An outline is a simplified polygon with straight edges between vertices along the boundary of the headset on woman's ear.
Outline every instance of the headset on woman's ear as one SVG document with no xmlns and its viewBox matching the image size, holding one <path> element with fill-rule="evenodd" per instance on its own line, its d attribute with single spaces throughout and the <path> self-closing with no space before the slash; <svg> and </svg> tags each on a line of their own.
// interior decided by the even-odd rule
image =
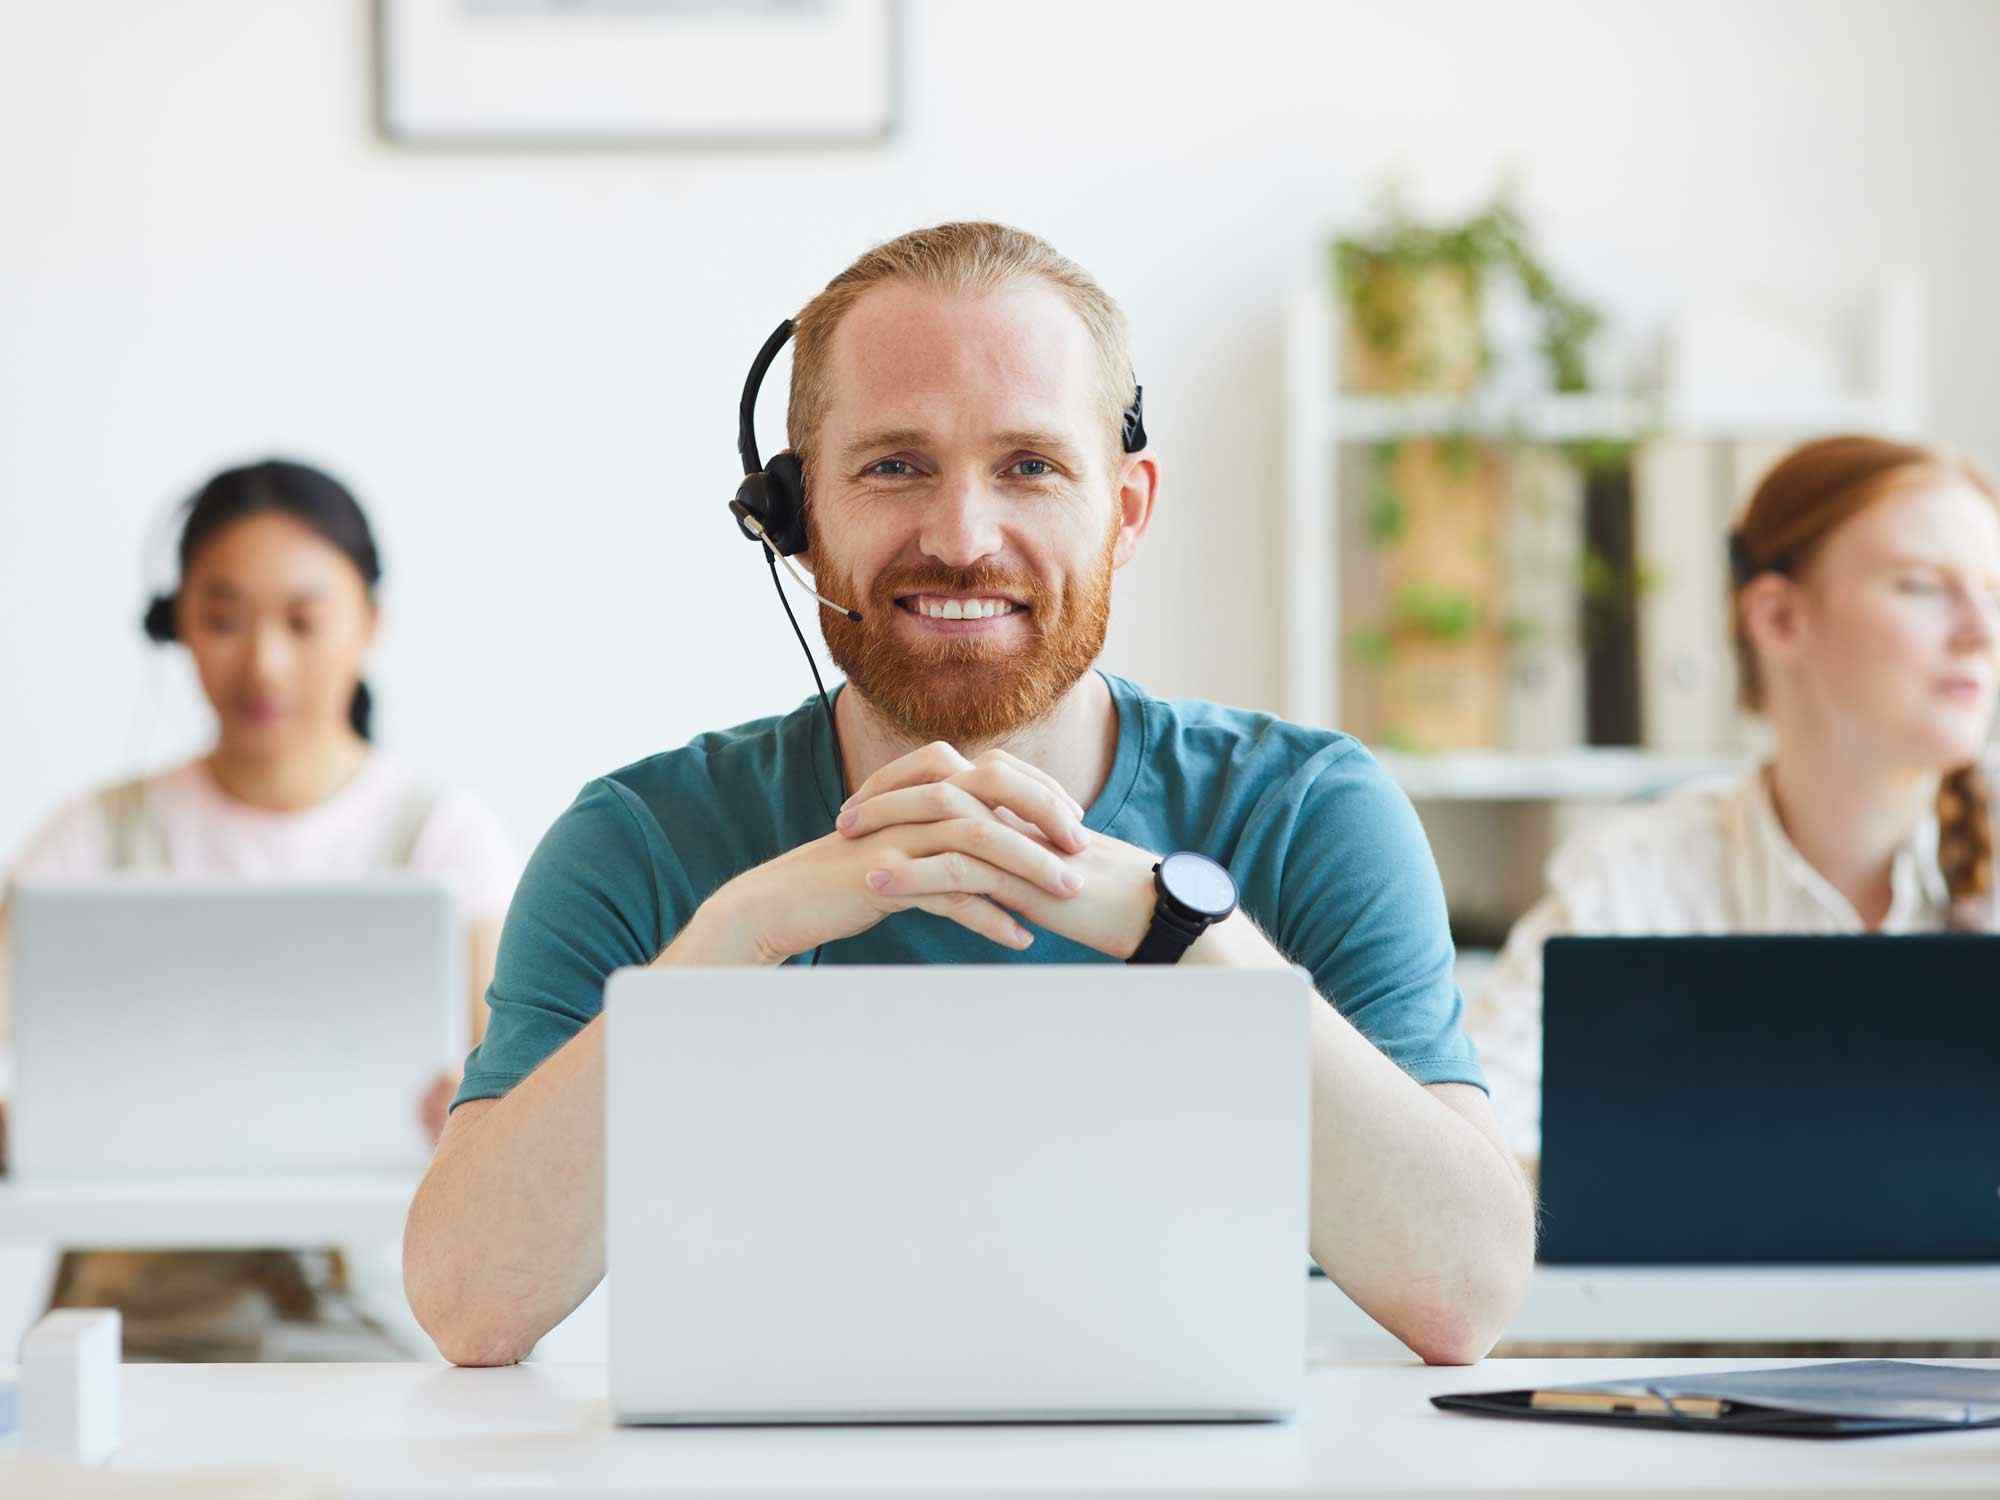
<svg viewBox="0 0 2000 1500">
<path fill-rule="evenodd" d="M 147 639 L 156 644 L 172 644 L 178 640 L 177 615 L 179 581 L 176 576 L 179 562 L 177 554 L 178 533 L 192 507 L 193 499 L 183 497 L 155 514 L 142 545 L 144 554 L 142 565 L 147 593 L 147 602 L 141 618 L 142 629 Z"/>
<path fill-rule="evenodd" d="M 178 639 L 176 616 L 178 594 L 154 594 L 142 616 L 142 627 L 146 636 L 156 644 L 171 644 Z"/>
</svg>

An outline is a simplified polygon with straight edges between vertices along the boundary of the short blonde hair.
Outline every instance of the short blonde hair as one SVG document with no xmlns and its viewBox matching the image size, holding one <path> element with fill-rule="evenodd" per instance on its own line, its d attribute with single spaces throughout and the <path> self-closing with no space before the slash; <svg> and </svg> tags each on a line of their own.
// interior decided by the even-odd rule
<svg viewBox="0 0 2000 1500">
<path fill-rule="evenodd" d="M 870 250 L 837 276 L 796 315 L 787 426 L 789 446 L 810 470 L 814 445 L 832 400 L 830 349 L 839 321 L 864 292 L 879 284 L 902 281 L 948 293 L 983 295 L 1024 280 L 1039 279 L 1055 287 L 1082 319 L 1098 354 L 1099 397 L 1108 431 L 1117 451 L 1121 418 L 1133 395 L 1132 365 L 1126 316 L 1091 275 L 1040 238 L 1021 230 L 992 222 L 955 222 L 913 231 Z"/>
</svg>

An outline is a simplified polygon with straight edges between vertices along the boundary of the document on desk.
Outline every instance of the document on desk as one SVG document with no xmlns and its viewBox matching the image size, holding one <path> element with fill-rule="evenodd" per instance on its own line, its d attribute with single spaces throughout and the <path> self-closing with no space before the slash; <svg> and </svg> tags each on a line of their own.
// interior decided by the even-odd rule
<svg viewBox="0 0 2000 1500">
<path fill-rule="evenodd" d="M 1891 1360 L 1833 1362 L 1768 1369 L 1590 1383 L 1540 1389 L 1448 1395 L 1431 1398 L 1440 1409 L 1506 1417 L 1780 1435 L 1844 1437 L 1959 1429 L 2000 1424 L 2000 1370 Z"/>
</svg>

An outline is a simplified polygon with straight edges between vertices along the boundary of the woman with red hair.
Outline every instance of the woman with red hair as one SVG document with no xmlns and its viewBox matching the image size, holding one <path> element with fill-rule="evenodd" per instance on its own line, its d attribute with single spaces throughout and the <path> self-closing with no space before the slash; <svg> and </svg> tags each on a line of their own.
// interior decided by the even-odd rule
<svg viewBox="0 0 2000 1500">
<path fill-rule="evenodd" d="M 1549 863 L 1547 895 L 1516 924 L 1468 1016 L 1506 1136 L 1525 1161 L 1539 1159 L 1542 945 L 1552 935 L 1913 932 L 1994 927 L 1993 833 L 1984 767 L 2000 675 L 2000 487 L 1967 459 L 1933 448 L 1847 435 L 1809 443 L 1766 475 L 1728 539 L 1740 697 L 1771 729 L 1770 757 L 1737 779 L 1686 788 L 1655 804 L 1625 812 L 1567 842 Z"/>
</svg>

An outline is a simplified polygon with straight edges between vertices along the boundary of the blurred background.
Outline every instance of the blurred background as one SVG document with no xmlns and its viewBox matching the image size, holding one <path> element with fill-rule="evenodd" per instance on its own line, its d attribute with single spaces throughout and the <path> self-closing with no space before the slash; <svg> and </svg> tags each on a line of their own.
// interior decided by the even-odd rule
<svg viewBox="0 0 2000 1500">
<path fill-rule="evenodd" d="M 732 144 L 592 139 L 553 128 L 534 88 L 449 89 L 451 28 L 516 29 L 501 81 L 572 64 L 564 34 L 687 24 L 750 36 L 698 104 L 783 114 L 815 62 L 756 63 L 756 27 L 830 25 L 858 7 L 525 0 L 156 0 L 0 12 L 0 133 L 6 160 L 0 303 L 0 856 L 67 794 L 200 749 L 208 717 L 183 653 L 148 647 L 137 626 L 145 595 L 172 580 L 167 510 L 219 466 L 276 452 L 324 465 L 353 485 L 383 541 L 387 633 L 372 671 L 382 743 L 486 796 L 525 849 L 587 778 L 701 731 L 793 707 L 812 686 L 758 559 L 730 525 L 735 404 L 747 362 L 769 331 L 865 247 L 916 225 L 971 216 L 1021 224 L 1090 268 L 1129 312 L 1165 489 L 1152 535 L 1119 582 L 1106 665 L 1165 695 L 1194 694 L 1350 728 L 1387 753 L 1434 835 L 1462 941 L 1487 943 L 1534 893 L 1541 853 L 1569 821 L 1743 755 L 1721 619 L 1724 520 L 1783 446 L 1834 429 L 1919 433 L 2000 461 L 1999 5 L 1990 0 L 1606 0 L 905 4 L 825 53 L 827 75 L 881 85 L 891 119 L 881 138 Z M 761 429 L 768 452 L 781 430 L 783 378 L 771 381 Z"/>
</svg>

